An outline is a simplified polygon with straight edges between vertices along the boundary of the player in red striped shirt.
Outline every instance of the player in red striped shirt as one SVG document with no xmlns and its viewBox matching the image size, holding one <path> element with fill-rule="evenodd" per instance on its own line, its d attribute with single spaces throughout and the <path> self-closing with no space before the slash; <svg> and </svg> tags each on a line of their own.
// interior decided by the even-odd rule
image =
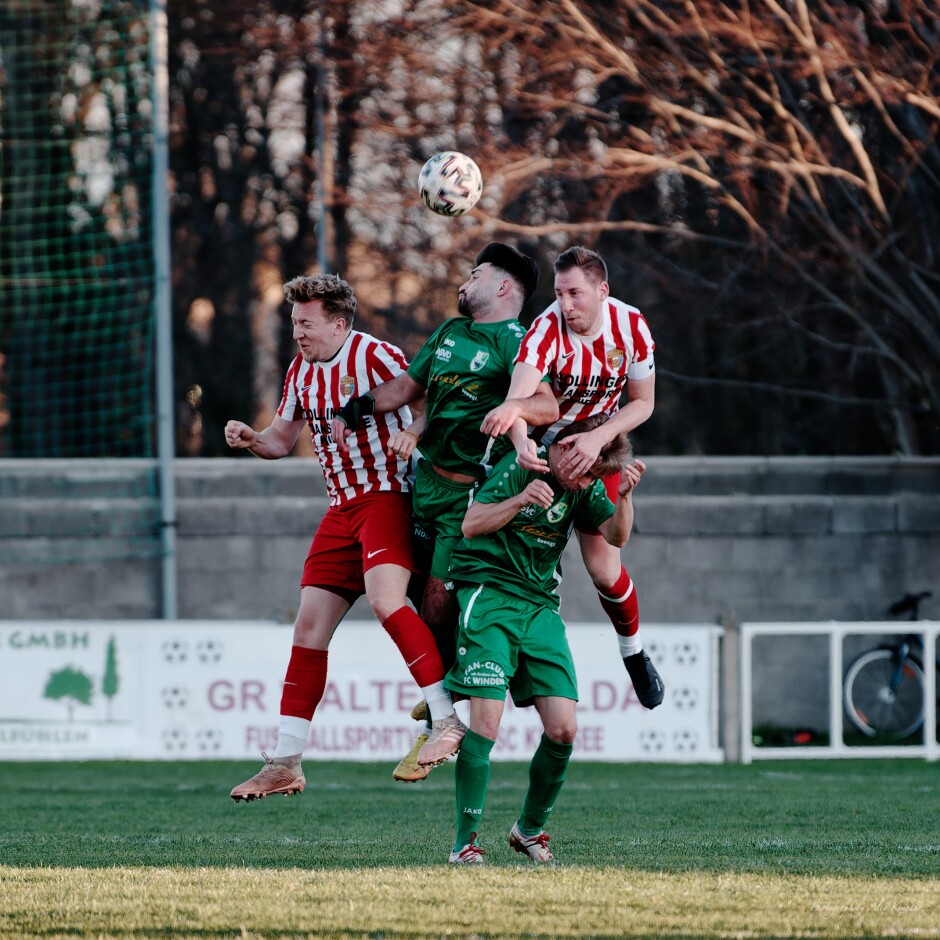
<svg viewBox="0 0 940 940">
<path fill-rule="evenodd" d="M 545 429 L 537 428 L 519 450 L 519 465 L 527 469 L 540 469 L 535 460 L 536 443 L 551 444 L 560 429 L 591 414 L 606 413 L 613 417 L 591 432 L 571 436 L 573 443 L 558 469 L 575 478 L 592 468 L 603 446 L 619 434 L 632 431 L 652 415 L 655 395 L 654 344 L 647 322 L 637 309 L 610 296 L 606 263 L 599 254 L 579 245 L 564 251 L 554 262 L 556 301 L 534 320 L 519 348 L 506 401 L 486 415 L 481 430 L 494 436 L 505 433 L 519 417 L 527 417 L 524 400 L 533 394 L 544 376 L 549 374 L 559 406 L 559 420 Z M 663 682 L 642 646 L 636 590 L 616 547 L 609 545 L 597 531 L 577 531 L 583 560 L 617 633 L 622 657 L 640 702 L 649 709 L 661 703 L 664 693 Z M 604 481 L 612 500 L 616 502 L 619 474 Z"/>
<path fill-rule="evenodd" d="M 348 440 L 342 453 L 331 435 L 332 416 L 349 400 L 404 372 L 408 364 L 400 349 L 352 328 L 357 301 L 350 285 L 334 274 L 295 278 L 285 285 L 285 297 L 292 306 L 293 335 L 301 350 L 289 367 L 280 406 L 271 424 L 259 433 L 240 421 L 228 421 L 224 433 L 229 446 L 272 460 L 289 455 L 306 423 L 327 484 L 331 504 L 317 529 L 303 569 L 300 603 L 282 697 L 277 749 L 258 774 L 232 790 L 232 799 L 250 801 L 270 794 L 303 792 L 305 782 L 300 762 L 315 709 L 325 692 L 328 649 L 331 636 L 357 597 L 365 592 L 373 612 L 400 650 L 431 711 L 432 731 L 417 760 L 424 766 L 435 766 L 456 752 L 466 730 L 455 713 L 450 696 L 443 686 L 444 667 L 429 627 L 405 601 L 410 575 L 414 571 L 410 495 L 405 477 L 409 465 L 388 449 L 389 441 L 412 421 L 407 406 L 367 420 Z"/>
</svg>

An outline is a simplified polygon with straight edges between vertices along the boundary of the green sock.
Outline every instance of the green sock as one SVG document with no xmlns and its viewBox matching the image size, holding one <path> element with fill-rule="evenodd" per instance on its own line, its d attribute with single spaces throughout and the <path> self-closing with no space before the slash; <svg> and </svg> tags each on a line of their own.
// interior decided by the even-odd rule
<svg viewBox="0 0 940 940">
<path fill-rule="evenodd" d="M 483 812 L 490 773 L 490 754 L 495 742 L 488 739 L 472 731 L 468 731 L 463 739 L 456 763 L 455 775 L 456 781 L 456 842 L 453 850 L 457 851 L 470 843 L 472 833 L 478 832 Z"/>
<path fill-rule="evenodd" d="M 549 739 L 544 733 L 539 745 L 530 763 L 529 772 L 529 786 L 519 820 L 519 827 L 524 835 L 535 835 L 543 829 L 554 807 L 555 801 L 565 780 L 567 766 L 574 746 Z"/>
</svg>

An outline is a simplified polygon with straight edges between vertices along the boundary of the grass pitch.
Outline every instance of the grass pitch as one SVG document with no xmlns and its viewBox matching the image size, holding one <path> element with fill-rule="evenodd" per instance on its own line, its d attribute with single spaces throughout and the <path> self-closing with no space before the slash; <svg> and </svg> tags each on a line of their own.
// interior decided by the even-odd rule
<svg viewBox="0 0 940 940">
<path fill-rule="evenodd" d="M 306 762 L 307 790 L 302 796 L 235 805 L 227 792 L 260 765 L 230 762 L 156 763 L 0 763 L 0 938 L 60 938 L 348 938 L 693 937 L 783 937 L 940 936 L 940 781 L 937 766 L 918 761 L 853 760 L 721 765 L 573 764 L 549 828 L 558 865 L 539 868 L 507 848 L 506 834 L 518 811 L 526 785 L 526 766 L 495 763 L 480 841 L 488 851 L 486 867 L 456 869 L 445 864 L 452 840 L 454 806 L 452 762 L 418 785 L 394 784 L 385 765 Z"/>
</svg>

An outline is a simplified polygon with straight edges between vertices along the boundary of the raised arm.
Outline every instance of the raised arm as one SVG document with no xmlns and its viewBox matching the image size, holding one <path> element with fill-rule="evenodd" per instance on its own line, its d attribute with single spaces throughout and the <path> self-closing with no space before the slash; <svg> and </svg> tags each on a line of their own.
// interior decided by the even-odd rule
<svg viewBox="0 0 940 940">
<path fill-rule="evenodd" d="M 627 385 L 629 402 L 621 408 L 615 418 L 621 421 L 618 432 L 630 432 L 645 422 L 653 413 L 655 402 L 655 375 L 639 380 L 629 379 Z"/>
<path fill-rule="evenodd" d="M 623 468 L 614 514 L 599 526 L 599 530 L 605 539 L 609 543 L 619 548 L 623 547 L 629 539 L 634 523 L 634 509 L 632 499 L 633 492 L 646 468 L 645 463 L 641 460 L 637 460 Z"/>
<path fill-rule="evenodd" d="M 226 442 L 231 449 L 246 449 L 257 456 L 266 459 L 277 459 L 290 454 L 304 425 L 304 419 L 288 421 L 276 415 L 271 424 L 260 432 L 253 430 L 250 426 L 239 421 L 232 420 L 227 423 L 224 432 Z"/>
<path fill-rule="evenodd" d="M 541 426 L 551 424 L 558 419 L 559 411 L 557 401 L 549 383 L 542 381 L 543 375 L 538 369 L 525 363 L 517 363 L 514 367 L 506 400 L 487 414 L 481 426 L 481 432 L 494 437 L 507 433 L 516 421 L 521 419 L 531 426 Z"/>
<path fill-rule="evenodd" d="M 496 531 L 504 526 L 524 508 L 529 505 L 534 504 L 546 509 L 552 505 L 554 494 L 549 484 L 542 480 L 532 480 L 522 492 L 499 502 L 488 503 L 474 502 L 467 511 L 462 524 L 462 532 L 464 536 L 470 538 Z"/>
<path fill-rule="evenodd" d="M 508 433 L 515 449 L 519 466 L 525 469 L 547 474 L 550 469 L 547 459 L 538 456 L 538 446 L 534 440 L 528 436 L 528 428 L 525 420 L 519 419 L 512 425 Z"/>
<path fill-rule="evenodd" d="M 425 431 L 427 420 L 427 416 L 423 409 L 424 401 L 419 402 L 422 409 L 415 417 L 411 425 L 403 430 L 394 432 L 390 435 L 386 449 L 388 453 L 394 454 L 403 459 L 409 459 L 418 445 Z M 415 404 L 412 404 L 412 412 L 415 416 Z"/>
<path fill-rule="evenodd" d="M 349 451 L 346 441 L 349 434 L 360 427 L 364 418 L 373 414 L 393 411 L 410 402 L 423 399 L 425 389 L 404 372 L 377 386 L 368 393 L 351 399 L 337 412 L 331 423 L 331 433 L 341 452 Z"/>
<path fill-rule="evenodd" d="M 374 400 L 374 413 L 384 413 L 396 410 L 403 405 L 413 402 L 424 396 L 426 389 L 407 374 L 407 372 L 403 372 L 386 382 L 379 385 L 369 393 Z"/>
<path fill-rule="evenodd" d="M 640 380 L 629 380 L 628 385 L 628 393 L 631 400 L 606 422 L 590 432 L 572 435 L 568 440 L 573 442 L 559 464 L 560 471 L 567 475 L 575 475 L 586 472 L 594 465 L 602 447 L 619 434 L 631 431 L 647 420 L 653 412 L 655 396 L 655 376 Z"/>
</svg>

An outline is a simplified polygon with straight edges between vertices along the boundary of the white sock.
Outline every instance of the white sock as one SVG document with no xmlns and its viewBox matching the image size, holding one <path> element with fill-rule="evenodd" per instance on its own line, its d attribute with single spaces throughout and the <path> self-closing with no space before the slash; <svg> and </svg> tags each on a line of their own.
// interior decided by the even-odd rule
<svg viewBox="0 0 940 940">
<path fill-rule="evenodd" d="M 618 635 L 618 639 L 621 656 L 624 658 L 633 655 L 642 651 L 642 642 L 638 632 L 630 637 Z"/>
<path fill-rule="evenodd" d="M 426 687 L 422 687 L 422 693 L 427 703 L 428 711 L 433 722 L 453 715 L 455 711 L 450 695 L 444 687 L 443 680 Z"/>
<path fill-rule="evenodd" d="M 278 742 L 273 758 L 278 759 L 301 755 L 305 746 L 311 724 L 311 720 L 289 715 L 280 715 Z"/>
</svg>

